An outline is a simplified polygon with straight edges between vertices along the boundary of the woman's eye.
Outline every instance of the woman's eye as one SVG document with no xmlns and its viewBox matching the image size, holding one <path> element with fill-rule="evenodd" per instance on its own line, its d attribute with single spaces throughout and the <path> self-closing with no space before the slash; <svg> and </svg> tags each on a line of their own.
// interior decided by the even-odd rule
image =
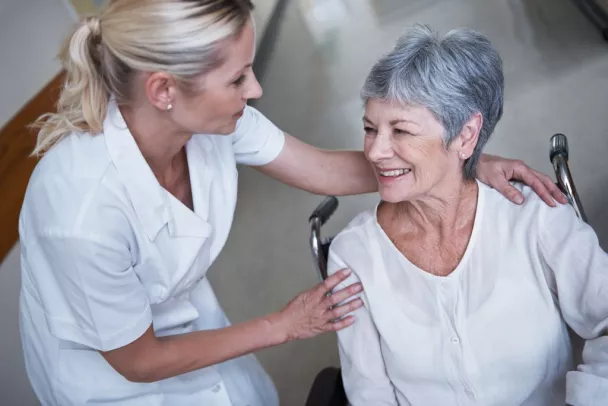
<svg viewBox="0 0 608 406">
<path fill-rule="evenodd" d="M 243 84 L 246 78 L 246 76 L 244 75 L 240 75 L 233 83 L 234 85 L 239 86 Z"/>
<path fill-rule="evenodd" d="M 394 129 L 394 133 L 399 135 L 403 135 L 410 134 L 407 131 L 396 128 Z"/>
<path fill-rule="evenodd" d="M 366 134 L 375 134 L 376 132 L 377 131 L 373 128 L 369 127 L 364 127 L 364 130 Z"/>
</svg>

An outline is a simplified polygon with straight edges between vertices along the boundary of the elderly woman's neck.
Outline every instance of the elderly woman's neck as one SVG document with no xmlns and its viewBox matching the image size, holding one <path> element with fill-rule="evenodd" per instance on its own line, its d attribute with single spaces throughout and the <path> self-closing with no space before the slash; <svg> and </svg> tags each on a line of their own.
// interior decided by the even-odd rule
<svg viewBox="0 0 608 406">
<path fill-rule="evenodd" d="M 404 202 L 399 205 L 398 211 L 408 217 L 408 222 L 420 229 L 427 230 L 434 230 L 438 231 L 443 235 L 449 235 L 456 230 L 469 225 L 474 216 L 477 203 L 478 186 L 476 180 L 463 180 L 459 182 L 442 185 L 430 194 L 420 199 Z"/>
</svg>

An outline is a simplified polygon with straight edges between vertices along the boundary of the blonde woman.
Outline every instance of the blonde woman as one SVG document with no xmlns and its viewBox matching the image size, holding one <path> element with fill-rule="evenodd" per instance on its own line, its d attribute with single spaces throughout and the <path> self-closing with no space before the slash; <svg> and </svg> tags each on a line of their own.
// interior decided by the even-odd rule
<svg viewBox="0 0 608 406">
<path fill-rule="evenodd" d="M 223 247 L 231 227 L 237 194 L 237 164 L 251 165 L 286 184 L 318 194 L 346 195 L 377 191 L 376 179 L 361 151 L 322 151 L 284 133 L 255 109 L 247 106 L 247 100 L 261 97 L 262 91 L 251 69 L 255 44 L 250 0 L 114 0 L 100 16 L 84 19 L 67 41 L 61 57 L 68 76 L 55 113 L 43 117 L 35 153 L 43 156 L 30 181 L 19 222 L 22 253 L 21 332 L 27 371 L 36 394 L 44 405 L 134 405 L 278 406 L 278 396 L 271 381 L 252 354 L 257 350 L 349 326 L 353 318 L 333 322 L 358 308 L 360 301 L 333 308 L 359 291 L 360 284 L 349 286 L 330 298 L 325 295 L 348 276 L 340 273 L 297 297 L 277 313 L 231 326 L 204 275 Z M 563 199 L 548 177 L 537 173 L 518 162 L 488 156 L 480 164 L 480 178 L 517 200 L 507 178 L 516 177 L 530 184 L 552 204 L 552 196 Z"/>
</svg>

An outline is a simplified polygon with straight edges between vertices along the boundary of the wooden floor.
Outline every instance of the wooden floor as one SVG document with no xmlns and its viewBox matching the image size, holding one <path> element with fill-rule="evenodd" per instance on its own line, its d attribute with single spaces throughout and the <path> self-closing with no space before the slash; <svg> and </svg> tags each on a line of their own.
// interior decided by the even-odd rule
<svg viewBox="0 0 608 406">
<path fill-rule="evenodd" d="M 35 132 L 27 127 L 42 114 L 54 111 L 63 75 L 60 74 L 56 77 L 32 99 L 0 130 L 0 264 L 18 239 L 18 219 L 26 187 L 32 172 L 37 162 L 35 158 L 29 156 L 35 145 Z"/>
</svg>

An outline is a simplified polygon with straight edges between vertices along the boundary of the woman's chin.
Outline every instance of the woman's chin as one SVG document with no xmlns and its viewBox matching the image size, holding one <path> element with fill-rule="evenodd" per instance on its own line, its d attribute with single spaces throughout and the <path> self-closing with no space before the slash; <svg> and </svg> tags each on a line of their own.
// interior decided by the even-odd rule
<svg viewBox="0 0 608 406">
<path fill-rule="evenodd" d="M 391 203 L 397 203 L 405 201 L 410 200 L 413 194 L 413 189 L 411 182 L 406 182 L 406 179 L 400 180 L 401 181 L 393 182 L 379 182 L 379 194 L 381 198 L 384 202 Z"/>
<path fill-rule="evenodd" d="M 410 200 L 411 194 L 409 193 L 405 193 L 402 191 L 386 190 L 381 187 L 379 191 L 379 194 L 382 201 L 388 203 L 399 203 L 405 201 Z"/>
</svg>

